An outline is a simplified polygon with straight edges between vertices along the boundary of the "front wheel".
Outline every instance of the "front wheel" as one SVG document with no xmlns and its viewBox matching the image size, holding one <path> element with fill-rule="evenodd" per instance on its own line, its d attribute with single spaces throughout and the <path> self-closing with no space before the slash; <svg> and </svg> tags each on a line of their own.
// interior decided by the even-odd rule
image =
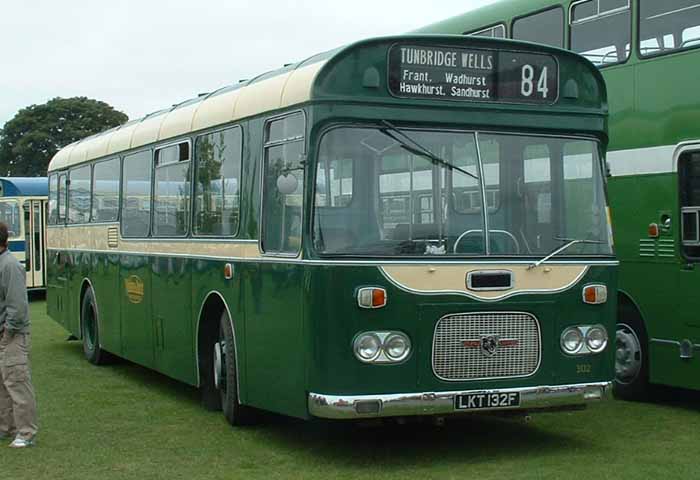
<svg viewBox="0 0 700 480">
<path fill-rule="evenodd" d="M 228 313 L 224 312 L 221 317 L 218 342 L 214 345 L 214 359 L 213 363 L 214 371 L 214 383 L 220 394 L 222 409 L 227 420 L 233 426 L 251 425 L 257 422 L 257 412 L 252 408 L 240 404 L 238 396 L 238 380 L 236 358 L 236 352 L 231 321 Z"/>
<path fill-rule="evenodd" d="M 92 288 L 88 288 L 83 297 L 81 308 L 81 328 L 84 356 L 91 363 L 95 365 L 103 365 L 111 362 L 113 359 L 112 355 L 102 349 L 100 345 L 99 328 L 99 318 L 94 293 Z"/>
<path fill-rule="evenodd" d="M 646 333 L 641 322 L 633 321 L 628 321 L 624 323 L 618 323 L 616 327 L 615 377 L 615 395 L 620 398 L 630 400 L 638 400 L 644 398 L 648 390 L 648 358 Z"/>
</svg>

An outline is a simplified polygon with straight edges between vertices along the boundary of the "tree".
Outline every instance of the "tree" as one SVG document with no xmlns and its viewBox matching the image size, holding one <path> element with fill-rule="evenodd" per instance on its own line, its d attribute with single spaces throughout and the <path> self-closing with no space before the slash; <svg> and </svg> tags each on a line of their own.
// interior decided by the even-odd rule
<svg viewBox="0 0 700 480">
<path fill-rule="evenodd" d="M 106 103 L 84 97 L 55 98 L 42 105 L 33 105 L 19 111 L 0 131 L 0 175 L 15 176 L 45 176 L 49 161 L 61 148 L 78 140 L 124 123 L 129 120 L 127 115 L 116 110 Z"/>
</svg>

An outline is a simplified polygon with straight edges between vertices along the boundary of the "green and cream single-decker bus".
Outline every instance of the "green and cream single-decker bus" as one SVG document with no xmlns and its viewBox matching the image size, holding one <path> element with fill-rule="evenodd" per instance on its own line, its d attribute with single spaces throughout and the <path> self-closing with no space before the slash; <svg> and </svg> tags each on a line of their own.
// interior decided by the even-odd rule
<svg viewBox="0 0 700 480">
<path fill-rule="evenodd" d="M 608 340 L 615 330 L 616 270 L 605 194 L 606 94 L 601 75 L 590 62 L 568 51 L 522 43 L 481 38 L 414 35 L 365 40 L 207 94 L 65 147 L 52 160 L 49 171 L 53 202 L 48 237 L 48 309 L 51 316 L 82 341 L 87 359 L 99 365 L 117 355 L 200 388 L 205 406 L 223 410 L 231 424 L 252 423 L 258 409 L 304 418 L 354 419 L 572 407 L 608 397 L 614 373 L 613 349 Z"/>
</svg>

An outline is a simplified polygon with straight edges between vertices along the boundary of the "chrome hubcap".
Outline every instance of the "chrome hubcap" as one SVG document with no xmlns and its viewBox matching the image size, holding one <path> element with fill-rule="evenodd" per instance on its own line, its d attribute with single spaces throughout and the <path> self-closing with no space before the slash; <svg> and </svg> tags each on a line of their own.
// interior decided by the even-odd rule
<svg viewBox="0 0 700 480">
<path fill-rule="evenodd" d="M 225 386 L 224 375 L 224 370 L 225 366 L 224 355 L 223 350 L 224 352 L 225 344 L 222 342 L 217 342 L 214 346 L 214 359 L 213 363 L 214 371 L 214 381 L 216 389 L 221 389 Z"/>
<path fill-rule="evenodd" d="M 618 324 L 616 334 L 616 359 L 615 364 L 616 380 L 620 383 L 630 383 L 635 379 L 641 370 L 642 364 L 641 344 L 635 332 L 628 326 L 624 324 Z"/>
</svg>

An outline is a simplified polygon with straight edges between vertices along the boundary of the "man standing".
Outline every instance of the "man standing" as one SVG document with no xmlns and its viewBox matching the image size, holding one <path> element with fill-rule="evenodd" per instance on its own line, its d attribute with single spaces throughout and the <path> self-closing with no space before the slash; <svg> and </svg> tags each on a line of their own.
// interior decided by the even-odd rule
<svg viewBox="0 0 700 480">
<path fill-rule="evenodd" d="M 24 268 L 8 249 L 8 226 L 0 221 L 0 438 L 9 438 L 16 435 L 9 447 L 22 448 L 33 445 L 37 429 L 35 393 L 32 385 L 28 355 L 30 350 L 29 316 L 26 286 L 26 272 Z"/>
</svg>

